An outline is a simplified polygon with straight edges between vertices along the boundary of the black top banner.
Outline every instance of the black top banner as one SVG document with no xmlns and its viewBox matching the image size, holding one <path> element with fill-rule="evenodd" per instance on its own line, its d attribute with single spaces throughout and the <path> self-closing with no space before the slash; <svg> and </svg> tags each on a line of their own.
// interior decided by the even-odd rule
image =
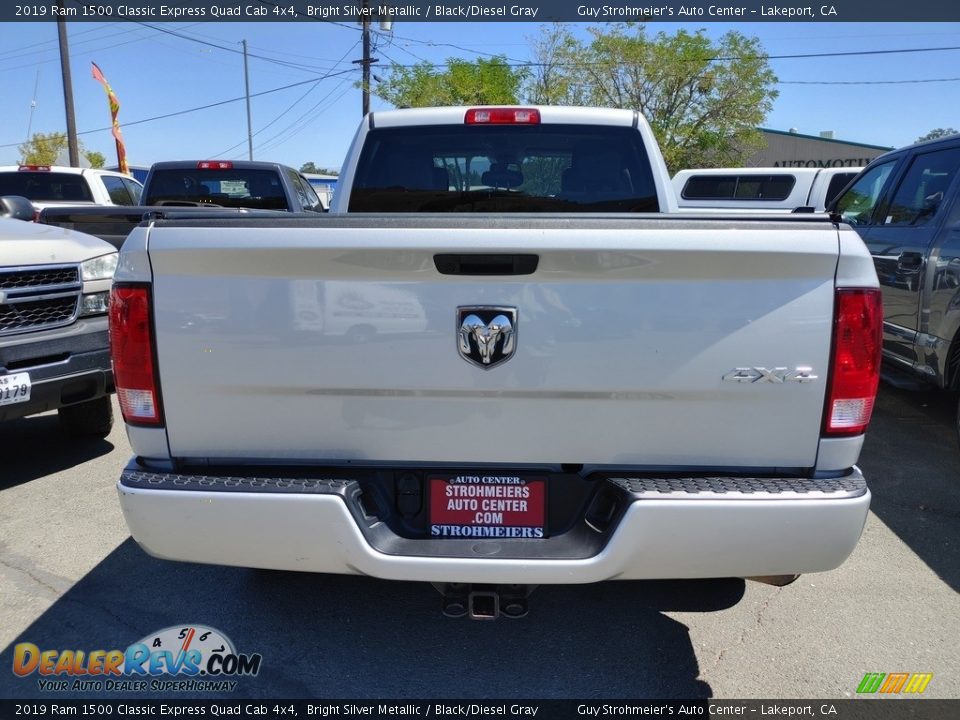
<svg viewBox="0 0 960 720">
<path fill-rule="evenodd" d="M 283 720 L 289 718 L 361 718 L 365 720 L 459 720 L 470 717 L 485 720 L 652 720 L 673 719 L 727 720 L 741 718 L 768 720 L 819 718 L 826 720 L 938 720 L 957 716 L 960 700 L 689 700 L 441 700 L 410 699 L 390 700 L 281 700 L 275 699 L 241 700 L 232 699 L 214 700 L 171 699 L 167 700 L 114 699 L 64 700 L 49 696 L 40 699 L 16 701 L 0 700 L 0 719 L 7 720 L 23 717 L 38 720 L 67 716 L 84 716 L 98 719 L 143 717 L 188 718 L 256 718 L 260 720 Z"/>
<path fill-rule="evenodd" d="M 412 1 L 357 0 L 353 2 L 250 0 L 235 2 L 224 0 L 41 0 L 37 2 L 4 2 L 0 8 L 0 22 L 28 22 L 66 20 L 72 22 L 139 21 L 164 22 L 212 22 L 233 21 L 256 22 L 339 22 L 344 23 L 393 21 L 400 22 L 615 22 L 626 21 L 649 22 L 793 22 L 816 23 L 843 22 L 928 22 L 960 21 L 960 3 L 955 0 L 816 0 L 808 4 L 801 0 L 640 0 L 633 2 L 590 0 L 436 0 L 432 2 Z"/>
</svg>

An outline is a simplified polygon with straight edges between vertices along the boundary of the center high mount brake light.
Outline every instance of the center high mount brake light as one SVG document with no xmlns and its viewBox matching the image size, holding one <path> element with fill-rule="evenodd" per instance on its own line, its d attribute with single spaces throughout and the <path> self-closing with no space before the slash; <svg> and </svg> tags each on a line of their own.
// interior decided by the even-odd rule
<svg viewBox="0 0 960 720">
<path fill-rule="evenodd" d="M 541 123 L 540 110 L 533 108 L 471 108 L 466 111 L 464 122 L 469 125 L 501 125 L 505 124 L 516 125 L 535 125 Z"/>
</svg>

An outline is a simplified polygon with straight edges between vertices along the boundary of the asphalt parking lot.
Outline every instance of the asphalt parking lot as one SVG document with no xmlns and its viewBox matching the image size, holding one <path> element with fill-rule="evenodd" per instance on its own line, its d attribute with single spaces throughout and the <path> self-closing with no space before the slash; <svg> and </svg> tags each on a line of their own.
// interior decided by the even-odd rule
<svg viewBox="0 0 960 720">
<path fill-rule="evenodd" d="M 31 642 L 44 649 L 120 649 L 150 633 L 177 624 L 204 624 L 223 630 L 241 651 L 264 656 L 260 676 L 243 680 L 232 697 L 431 698 L 483 697 L 570 698 L 836 698 L 851 697 L 865 672 L 931 672 L 934 676 L 924 695 L 960 699 L 960 457 L 953 422 L 956 400 L 937 393 L 913 393 L 883 386 L 861 463 L 874 495 L 871 514 L 857 551 L 835 572 L 806 576 L 784 589 L 738 580 L 683 582 L 613 582 L 590 586 L 539 588 L 532 598 L 529 618 L 486 623 L 442 618 L 438 594 L 430 586 L 359 578 L 259 571 L 162 562 L 147 557 L 128 536 L 113 486 L 130 452 L 121 423 L 104 442 L 69 442 L 58 432 L 55 414 L 6 423 L 0 430 L 0 698 L 39 697 L 36 676 L 22 680 L 11 673 L 14 643 Z"/>
</svg>

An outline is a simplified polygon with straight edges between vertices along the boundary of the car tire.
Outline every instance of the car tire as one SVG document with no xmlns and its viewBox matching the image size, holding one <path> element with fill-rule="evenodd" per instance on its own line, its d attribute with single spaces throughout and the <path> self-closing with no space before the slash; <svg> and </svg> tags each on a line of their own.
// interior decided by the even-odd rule
<svg viewBox="0 0 960 720">
<path fill-rule="evenodd" d="M 69 435 L 76 437 L 104 437 L 110 433 L 113 423 L 113 410 L 111 396 L 104 396 L 97 399 L 60 408 L 58 412 L 61 428 Z"/>
<path fill-rule="evenodd" d="M 958 404 L 957 411 L 955 419 L 955 422 L 957 433 L 958 444 L 960 444 L 960 397 L 958 397 Z"/>
</svg>

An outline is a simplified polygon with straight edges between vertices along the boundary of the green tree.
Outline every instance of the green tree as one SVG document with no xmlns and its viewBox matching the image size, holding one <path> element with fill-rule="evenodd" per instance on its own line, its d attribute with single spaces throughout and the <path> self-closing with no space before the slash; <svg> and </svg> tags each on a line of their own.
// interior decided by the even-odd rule
<svg viewBox="0 0 960 720">
<path fill-rule="evenodd" d="M 551 26 L 544 26 L 539 37 L 529 38 L 536 61 L 527 77 L 523 90 L 526 101 L 540 105 L 568 105 L 581 106 L 591 104 L 590 84 L 585 82 L 579 74 L 571 71 L 575 64 L 570 60 L 582 53 L 583 47 L 561 23 L 555 23 Z"/>
<path fill-rule="evenodd" d="M 83 151 L 82 153 L 89 163 L 91 168 L 102 168 L 105 166 L 106 160 L 105 156 L 101 153 L 97 151 Z"/>
<path fill-rule="evenodd" d="M 445 71 L 426 61 L 410 67 L 393 64 L 387 78 L 374 87 L 375 94 L 397 107 L 423 107 L 453 105 L 512 104 L 518 103 L 520 91 L 527 74 L 525 69 L 511 68 L 503 55 L 487 59 L 481 58 L 474 61 L 448 57 Z"/>
<path fill-rule="evenodd" d="M 915 142 L 921 142 L 935 139 L 955 134 L 958 134 L 958 130 L 951 128 L 936 128 L 922 136 L 918 137 Z"/>
<path fill-rule="evenodd" d="M 300 166 L 300 172 L 313 174 L 334 175 L 339 175 L 339 170 L 332 169 L 316 166 L 314 162 L 310 161 Z"/>
<path fill-rule="evenodd" d="M 683 28 L 672 34 L 660 32 L 650 37 L 643 24 L 624 23 L 591 27 L 589 41 L 577 40 L 564 25 L 546 26 L 534 44 L 537 64 L 524 89 L 529 101 L 547 104 L 592 105 L 640 110 L 652 127 L 671 173 L 683 168 L 736 165 L 765 142 L 757 127 L 763 123 L 778 93 L 775 88 L 776 79 L 758 39 L 732 30 L 713 42 L 702 29 L 692 34 Z"/>
<path fill-rule="evenodd" d="M 27 165 L 55 165 L 59 156 L 67 150 L 68 142 L 66 132 L 53 132 L 51 133 L 34 133 L 30 140 L 22 144 L 18 148 L 21 155 L 20 163 Z M 97 151 L 88 151 L 83 147 L 83 143 L 79 142 L 79 154 L 86 159 L 90 167 L 97 168 L 103 168 L 106 162 L 104 154 Z"/>
<path fill-rule="evenodd" d="M 30 165 L 51 165 L 55 164 L 57 157 L 68 145 L 66 133 L 59 132 L 47 133 L 34 133 L 30 140 L 20 145 L 18 149 L 21 155 L 21 164 Z"/>
</svg>

